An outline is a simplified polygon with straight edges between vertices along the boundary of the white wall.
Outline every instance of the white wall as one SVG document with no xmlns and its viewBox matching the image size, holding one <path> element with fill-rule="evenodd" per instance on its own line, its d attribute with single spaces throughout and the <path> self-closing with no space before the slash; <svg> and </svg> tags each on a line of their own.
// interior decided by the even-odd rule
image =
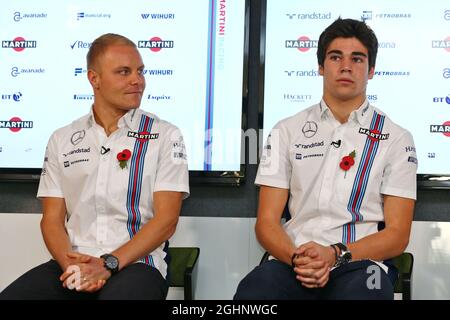
<svg viewBox="0 0 450 320">
<path fill-rule="evenodd" d="M 239 281 L 258 264 L 263 252 L 255 238 L 253 229 L 255 218 L 181 217 L 178 226 L 176 234 L 171 240 L 171 246 L 199 246 L 201 251 L 198 263 L 198 277 L 196 299 L 232 299 Z M 450 222 L 413 222 L 411 241 L 406 251 L 414 253 L 415 262 L 413 276 L 412 299 L 450 299 L 450 226 Z M 39 229 L 40 214 L 0 214 L 0 290 L 30 268 L 49 259 L 49 255 L 42 240 Z M 182 299 L 182 290 L 172 288 L 169 292 L 169 299 Z"/>
</svg>

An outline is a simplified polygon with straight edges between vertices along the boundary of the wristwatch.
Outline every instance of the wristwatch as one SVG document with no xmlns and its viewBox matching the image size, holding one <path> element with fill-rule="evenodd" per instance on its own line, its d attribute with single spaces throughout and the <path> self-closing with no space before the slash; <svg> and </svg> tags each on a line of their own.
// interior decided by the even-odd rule
<svg viewBox="0 0 450 320">
<path fill-rule="evenodd" d="M 336 261 L 333 267 L 338 267 L 345 264 L 349 263 L 352 259 L 352 255 L 351 253 L 346 246 L 342 243 L 337 243 L 332 245 L 332 247 L 337 248 L 335 247 L 339 248 L 340 252 L 340 254 L 338 255 L 336 255 Z M 336 253 L 338 252 L 336 251 L 335 251 Z"/>
<path fill-rule="evenodd" d="M 118 258 L 111 254 L 105 254 L 99 257 L 103 259 L 104 259 L 104 266 L 107 270 L 111 271 L 112 276 L 113 275 L 118 272 L 119 266 L 119 262 Z"/>
</svg>

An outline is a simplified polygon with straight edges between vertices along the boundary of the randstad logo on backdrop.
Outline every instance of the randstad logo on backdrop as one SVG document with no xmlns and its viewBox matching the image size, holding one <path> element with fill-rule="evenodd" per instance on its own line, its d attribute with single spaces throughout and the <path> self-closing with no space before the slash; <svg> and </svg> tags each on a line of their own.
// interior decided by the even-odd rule
<svg viewBox="0 0 450 320">
<path fill-rule="evenodd" d="M 295 19 L 298 20 L 322 20 L 331 19 L 332 15 L 331 16 L 331 12 L 325 13 L 311 12 L 313 13 L 286 13 L 286 16 L 291 20 Z"/>
<path fill-rule="evenodd" d="M 47 14 L 45 13 L 28 13 L 14 12 L 13 15 L 13 20 L 16 22 L 18 22 L 24 19 L 45 19 L 47 18 Z"/>
<path fill-rule="evenodd" d="M 141 15 L 142 19 L 147 20 L 151 19 L 156 20 L 170 20 L 175 19 L 175 14 L 173 13 L 141 13 Z"/>
<path fill-rule="evenodd" d="M 317 70 L 311 69 L 313 70 L 294 70 L 290 71 L 286 70 L 283 72 L 289 77 L 314 77 L 319 76 L 319 74 Z"/>
</svg>

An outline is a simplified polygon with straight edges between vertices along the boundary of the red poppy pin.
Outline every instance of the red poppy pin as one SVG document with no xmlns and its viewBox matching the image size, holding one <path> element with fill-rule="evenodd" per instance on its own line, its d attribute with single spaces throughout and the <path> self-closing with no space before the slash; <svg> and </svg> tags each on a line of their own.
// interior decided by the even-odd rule
<svg viewBox="0 0 450 320">
<path fill-rule="evenodd" d="M 356 151 L 354 149 L 348 156 L 344 156 L 341 161 L 340 164 L 340 168 L 345 171 L 344 178 L 346 177 L 346 172 L 355 164 L 355 160 L 354 159 L 356 155 Z"/>
<path fill-rule="evenodd" d="M 126 167 L 127 167 L 128 160 L 130 159 L 131 155 L 131 151 L 127 149 L 124 149 L 124 150 L 118 153 L 117 156 L 117 160 L 118 158 L 120 168 L 123 169 Z"/>
</svg>

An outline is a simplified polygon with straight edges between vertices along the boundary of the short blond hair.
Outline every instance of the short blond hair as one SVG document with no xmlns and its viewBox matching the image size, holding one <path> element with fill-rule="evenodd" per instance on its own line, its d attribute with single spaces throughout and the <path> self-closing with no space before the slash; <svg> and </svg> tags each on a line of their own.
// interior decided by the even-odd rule
<svg viewBox="0 0 450 320">
<path fill-rule="evenodd" d="M 87 63 L 87 69 L 93 69 L 97 61 L 98 57 L 104 53 L 109 46 L 116 45 L 124 45 L 133 47 L 137 48 L 135 43 L 126 37 L 118 34 L 111 33 L 107 33 L 102 35 L 96 39 L 94 41 L 91 45 L 88 52 L 86 57 Z"/>
</svg>

